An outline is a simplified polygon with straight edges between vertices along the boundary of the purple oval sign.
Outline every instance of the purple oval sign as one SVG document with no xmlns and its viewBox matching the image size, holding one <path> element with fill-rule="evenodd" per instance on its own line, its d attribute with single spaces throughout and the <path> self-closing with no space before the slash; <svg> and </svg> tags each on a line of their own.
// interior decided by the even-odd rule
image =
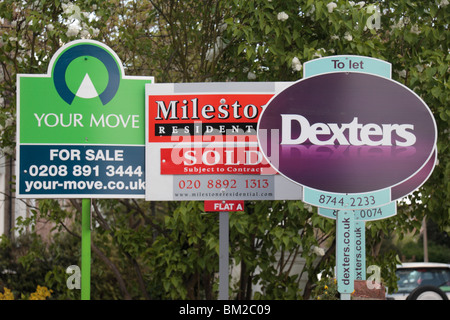
<svg viewBox="0 0 450 320">
<path fill-rule="evenodd" d="M 425 103 L 411 90 L 399 83 L 389 79 L 369 74 L 357 73 L 328 73 L 300 80 L 276 95 L 271 99 L 261 115 L 258 124 L 258 138 L 261 149 L 272 165 L 283 175 L 301 185 L 323 191 L 335 193 L 364 193 L 390 188 L 407 180 L 421 170 L 431 157 L 435 148 L 437 136 L 436 124 L 431 112 Z"/>
</svg>

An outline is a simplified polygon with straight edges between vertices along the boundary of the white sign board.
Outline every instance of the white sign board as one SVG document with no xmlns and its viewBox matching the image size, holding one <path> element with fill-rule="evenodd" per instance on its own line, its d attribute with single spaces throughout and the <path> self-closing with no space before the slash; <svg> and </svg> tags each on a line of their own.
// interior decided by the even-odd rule
<svg viewBox="0 0 450 320">
<path fill-rule="evenodd" d="M 153 84 L 146 86 L 146 176 L 147 186 L 145 198 L 149 200 L 169 201 L 174 200 L 301 200 L 302 187 L 278 174 L 264 157 L 259 148 L 256 135 L 258 119 L 263 109 L 272 96 L 292 83 L 274 82 L 246 82 L 244 83 L 201 83 Z"/>
</svg>

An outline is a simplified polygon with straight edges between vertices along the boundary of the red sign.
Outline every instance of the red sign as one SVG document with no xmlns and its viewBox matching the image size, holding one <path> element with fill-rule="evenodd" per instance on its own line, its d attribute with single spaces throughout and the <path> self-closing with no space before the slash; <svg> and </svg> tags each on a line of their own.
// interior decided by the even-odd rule
<svg viewBox="0 0 450 320">
<path fill-rule="evenodd" d="M 210 137 L 251 136 L 251 141 L 256 141 L 256 132 L 258 119 L 265 104 L 269 101 L 273 94 L 172 94 L 168 95 L 148 95 L 148 142 L 170 142 L 183 140 L 187 142 L 199 137 L 201 141 L 213 141 L 204 139 L 204 137 Z"/>
<path fill-rule="evenodd" d="M 230 211 L 234 211 L 232 212 L 240 211 L 244 211 L 244 201 L 232 201 L 228 200 L 226 201 L 222 201 L 218 200 L 218 201 L 213 200 L 211 201 L 204 201 L 204 208 L 205 212 L 211 212 Z"/>
<path fill-rule="evenodd" d="M 276 93 L 291 85 L 291 82 L 210 82 L 206 83 L 166 83 L 146 85 L 145 97 L 146 125 L 145 133 L 146 149 L 146 181 L 152 181 L 147 184 L 145 192 L 146 200 L 159 200 L 163 201 L 182 200 L 202 201 L 207 200 L 270 200 L 279 197 L 283 199 L 299 199 L 302 195 L 301 187 L 280 176 L 262 155 L 258 145 L 257 130 L 258 121 L 265 107 Z M 275 189 L 288 189 L 277 193 Z M 231 209 L 227 206 L 219 209 Z"/>
<path fill-rule="evenodd" d="M 225 148 L 219 147 L 197 148 L 161 148 L 161 174 L 175 175 L 190 174 L 261 174 L 264 169 L 268 171 L 271 167 L 258 147 L 235 147 Z"/>
</svg>

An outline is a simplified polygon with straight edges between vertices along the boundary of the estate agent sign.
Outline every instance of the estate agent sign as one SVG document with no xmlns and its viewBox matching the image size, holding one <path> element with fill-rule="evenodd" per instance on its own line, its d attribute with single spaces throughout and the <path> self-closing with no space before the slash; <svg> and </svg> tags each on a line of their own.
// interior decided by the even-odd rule
<svg viewBox="0 0 450 320">
<path fill-rule="evenodd" d="M 353 290 L 353 279 L 365 280 L 365 221 L 387 218 L 396 214 L 396 200 L 410 193 L 424 183 L 431 173 L 435 164 L 437 131 L 435 121 L 431 112 L 424 102 L 411 90 L 399 83 L 391 80 L 391 67 L 389 63 L 372 58 L 356 56 L 333 56 L 306 62 L 304 68 L 304 78 L 290 86 L 272 98 L 263 112 L 258 123 L 258 138 L 261 149 L 272 166 L 284 176 L 303 187 L 303 201 L 318 206 L 318 214 L 336 220 L 336 273 L 338 290 L 346 299 Z"/>
<path fill-rule="evenodd" d="M 62 197 L 67 198 L 107 197 L 143 198 L 145 193 L 144 133 L 145 123 L 144 110 L 145 84 L 153 82 L 153 77 L 134 77 L 126 76 L 121 62 L 117 56 L 108 46 L 95 41 L 82 40 L 69 43 L 58 50 L 53 57 L 49 65 L 47 74 L 19 74 L 17 80 L 17 117 L 18 121 L 17 130 L 18 145 L 17 150 L 17 197 L 48 198 Z"/>
<path fill-rule="evenodd" d="M 265 155 L 276 153 L 280 155 L 278 162 L 271 162 L 281 174 L 305 187 L 303 201 L 322 207 L 357 209 L 374 207 L 386 204 L 405 195 L 397 193 L 393 197 L 392 188 L 405 182 L 421 172 L 434 157 L 437 135 L 436 125 L 432 113 L 423 101 L 413 92 L 403 85 L 388 78 L 360 72 L 330 72 L 309 77 L 299 81 L 273 97 L 261 115 L 258 130 L 279 132 L 279 139 L 268 141 L 265 135 L 260 136 L 260 144 Z"/>
<path fill-rule="evenodd" d="M 150 182 L 146 191 L 146 200 L 209 200 L 214 201 L 297 199 L 301 199 L 302 187 L 275 172 L 263 155 L 258 145 L 256 132 L 258 120 L 263 109 L 272 96 L 290 84 L 282 82 L 268 83 L 191 83 L 169 84 L 146 84 L 146 180 Z"/>
<path fill-rule="evenodd" d="M 365 221 L 386 218 L 396 214 L 395 201 L 410 193 L 426 181 L 435 166 L 437 132 L 435 120 L 429 108 L 413 91 L 391 79 L 391 64 L 377 59 L 357 56 L 334 56 L 310 61 L 304 64 L 304 78 L 296 82 L 198 83 L 155 84 L 153 77 L 126 77 L 121 61 L 109 47 L 96 41 L 80 40 L 63 45 L 52 57 L 46 75 L 18 74 L 17 79 L 17 198 L 83 198 L 83 226 L 82 249 L 85 293 L 81 296 L 89 299 L 90 265 L 90 198 L 144 198 L 148 200 L 203 200 L 207 211 L 243 211 L 245 200 L 300 200 L 319 207 L 318 214 L 336 220 L 337 247 L 336 251 L 338 291 L 347 296 L 353 291 L 353 279 L 365 279 Z M 228 215 L 221 214 L 221 246 L 220 297 L 228 297 Z"/>
</svg>

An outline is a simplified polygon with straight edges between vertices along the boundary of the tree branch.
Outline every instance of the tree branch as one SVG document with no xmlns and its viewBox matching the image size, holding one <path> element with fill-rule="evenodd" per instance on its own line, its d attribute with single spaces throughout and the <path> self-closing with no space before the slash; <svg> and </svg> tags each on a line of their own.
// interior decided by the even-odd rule
<svg viewBox="0 0 450 320">
<path fill-rule="evenodd" d="M 91 248 L 94 253 L 110 268 L 114 275 L 118 283 L 119 288 L 125 300 L 131 300 L 131 296 L 127 289 L 125 282 L 119 270 L 113 262 L 93 243 L 91 243 Z"/>
</svg>

